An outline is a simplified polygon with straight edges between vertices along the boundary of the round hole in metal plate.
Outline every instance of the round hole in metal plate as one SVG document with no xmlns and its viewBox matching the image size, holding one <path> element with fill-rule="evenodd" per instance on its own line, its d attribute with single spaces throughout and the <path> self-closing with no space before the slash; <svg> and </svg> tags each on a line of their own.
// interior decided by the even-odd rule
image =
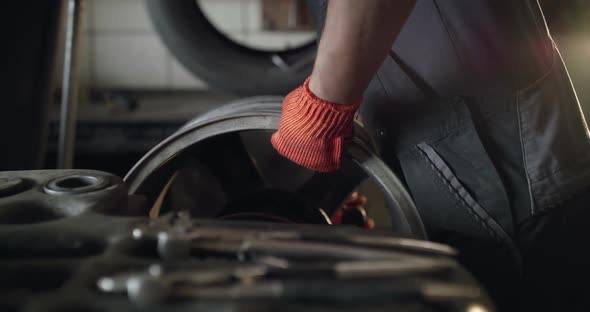
<svg viewBox="0 0 590 312">
<path fill-rule="evenodd" d="M 105 177 L 90 175 L 70 175 L 62 177 L 50 181 L 44 188 L 46 193 L 54 195 L 67 194 L 75 194 L 91 192 L 101 190 L 107 187 L 109 183 Z"/>
<path fill-rule="evenodd" d="M 97 179 L 95 177 L 87 176 L 72 176 L 74 177 L 69 177 L 65 179 L 60 180 L 56 182 L 56 185 L 61 188 L 67 188 L 72 189 L 86 187 L 96 184 Z"/>
</svg>

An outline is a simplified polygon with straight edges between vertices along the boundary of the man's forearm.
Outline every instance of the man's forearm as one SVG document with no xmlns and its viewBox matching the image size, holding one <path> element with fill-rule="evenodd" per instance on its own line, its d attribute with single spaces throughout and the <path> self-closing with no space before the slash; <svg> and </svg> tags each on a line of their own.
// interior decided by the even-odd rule
<svg viewBox="0 0 590 312">
<path fill-rule="evenodd" d="M 330 102 L 342 104 L 350 104 L 359 100 L 374 74 L 385 58 L 395 39 L 415 4 L 415 0 L 331 0 L 328 5 L 327 16 L 314 67 L 309 86 L 311 91 L 319 97 Z"/>
</svg>

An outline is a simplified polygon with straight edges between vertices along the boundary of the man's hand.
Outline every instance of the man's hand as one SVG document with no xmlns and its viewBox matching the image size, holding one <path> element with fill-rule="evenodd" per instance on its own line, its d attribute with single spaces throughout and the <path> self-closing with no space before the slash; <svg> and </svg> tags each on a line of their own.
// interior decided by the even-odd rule
<svg viewBox="0 0 590 312">
<path fill-rule="evenodd" d="M 327 102 L 316 97 L 309 89 L 307 80 L 304 85 L 291 92 L 284 100 L 279 130 L 271 138 L 272 145 L 283 156 L 300 165 L 316 171 L 323 172 L 333 171 L 339 168 L 345 139 L 351 135 L 354 115 L 361 101 L 348 105 L 340 105 Z"/>
<path fill-rule="evenodd" d="M 303 85 L 288 95 L 285 100 L 279 130 L 272 137 L 272 144 L 279 153 L 298 164 L 314 170 L 324 172 L 337 170 L 340 165 L 345 138 L 351 134 L 353 117 L 361 102 L 362 95 L 378 68 L 384 60 L 415 3 L 415 0 L 338 0 L 329 2 L 327 16 L 312 75 Z"/>
</svg>

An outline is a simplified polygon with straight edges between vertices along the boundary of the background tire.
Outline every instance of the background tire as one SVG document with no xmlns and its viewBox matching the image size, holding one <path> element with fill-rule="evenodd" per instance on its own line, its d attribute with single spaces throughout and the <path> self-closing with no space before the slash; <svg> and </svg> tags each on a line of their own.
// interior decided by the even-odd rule
<svg viewBox="0 0 590 312">
<path fill-rule="evenodd" d="M 258 95 L 284 95 L 302 83 L 311 71 L 316 50 L 315 41 L 301 47 L 280 52 L 271 52 L 252 49 L 236 43 L 224 35 L 211 24 L 203 13 L 196 0 L 177 0 L 173 1 L 147 0 L 147 8 L 156 29 L 165 44 L 171 52 L 187 69 L 213 87 L 228 92 L 241 96 Z"/>
</svg>

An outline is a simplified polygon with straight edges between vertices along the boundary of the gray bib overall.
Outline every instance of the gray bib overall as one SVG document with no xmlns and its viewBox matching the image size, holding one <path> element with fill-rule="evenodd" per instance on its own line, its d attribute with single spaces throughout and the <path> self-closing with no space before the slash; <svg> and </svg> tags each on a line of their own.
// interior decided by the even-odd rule
<svg viewBox="0 0 590 312">
<path fill-rule="evenodd" d="M 535 244 L 552 245 L 538 237 L 547 223 L 537 218 L 558 211 L 585 194 L 590 185 L 590 136 L 574 90 L 558 50 L 549 33 L 537 1 L 435 0 L 418 0 L 416 6 L 366 93 L 361 107 L 364 124 L 373 134 L 383 159 L 404 178 L 420 212 L 431 239 L 454 245 L 462 252 L 466 264 L 491 287 L 503 287 L 505 292 L 517 283 L 506 282 L 505 276 L 521 277 L 538 274 L 528 272 L 526 266 L 542 253 Z M 326 1 L 312 1 L 318 8 L 320 23 L 325 10 Z M 578 200 L 575 208 L 589 217 L 588 209 Z M 579 229 L 572 229 L 572 237 L 580 233 L 585 226 L 580 224 Z M 559 233 L 546 236 L 570 235 L 560 228 Z"/>
</svg>

